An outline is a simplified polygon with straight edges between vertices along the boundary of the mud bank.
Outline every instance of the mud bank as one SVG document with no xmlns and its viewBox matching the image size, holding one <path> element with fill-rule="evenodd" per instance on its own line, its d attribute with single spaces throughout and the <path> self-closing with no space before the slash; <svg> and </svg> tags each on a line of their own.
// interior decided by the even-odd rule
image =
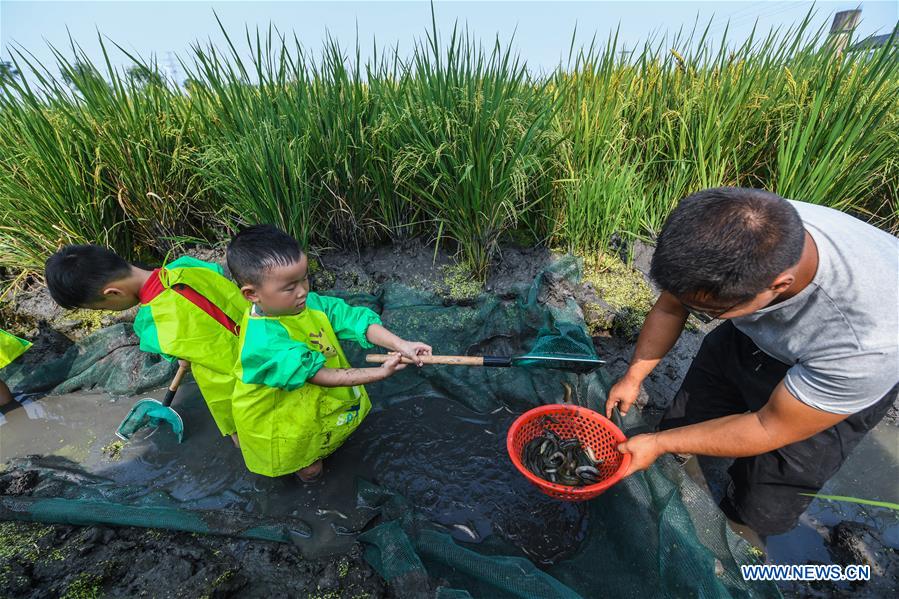
<svg viewBox="0 0 899 599">
<path fill-rule="evenodd" d="M 193 598 L 252 597 L 256 598 L 300 596 L 323 599 L 355 599 L 388 597 L 388 592 L 383 582 L 364 560 L 358 544 L 337 558 L 305 559 L 295 547 L 285 544 L 134 528 L 86 527 L 10 522 L 0 522 L 0 591 L 4 597 L 25 598 L 65 597 L 72 599 L 107 597 L 186 597 Z"/>
</svg>

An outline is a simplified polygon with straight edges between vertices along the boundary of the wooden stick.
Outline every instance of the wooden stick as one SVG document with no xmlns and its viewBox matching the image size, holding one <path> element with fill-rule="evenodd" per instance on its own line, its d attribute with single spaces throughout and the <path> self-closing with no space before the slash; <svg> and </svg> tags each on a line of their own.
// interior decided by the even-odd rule
<svg viewBox="0 0 899 599">
<path fill-rule="evenodd" d="M 188 370 L 188 368 L 180 364 L 175 376 L 172 381 L 162 402 L 163 407 L 169 407 L 172 402 L 181 383 L 183 378 Z"/>
<path fill-rule="evenodd" d="M 169 387 L 169 391 L 177 391 L 184 377 L 188 370 L 188 368 L 179 365 L 179 367 Z"/>
<path fill-rule="evenodd" d="M 429 356 L 420 356 L 422 363 L 426 364 L 449 365 L 472 366 L 484 366 L 484 356 L 445 356 L 431 355 Z M 366 362 L 371 363 L 385 363 L 391 356 L 387 354 L 370 354 L 366 356 Z M 401 361 L 406 364 L 416 364 L 413 360 L 404 357 Z"/>
</svg>

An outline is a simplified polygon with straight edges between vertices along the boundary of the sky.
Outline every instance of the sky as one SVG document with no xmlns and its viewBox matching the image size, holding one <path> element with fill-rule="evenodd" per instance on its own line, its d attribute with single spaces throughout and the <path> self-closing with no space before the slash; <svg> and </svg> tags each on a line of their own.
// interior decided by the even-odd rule
<svg viewBox="0 0 899 599">
<path fill-rule="evenodd" d="M 0 0 L 0 59 L 9 59 L 11 46 L 20 45 L 46 64 L 54 63 L 48 43 L 65 50 L 69 34 L 95 61 L 102 61 L 97 32 L 143 58 L 153 56 L 176 77 L 181 76 L 176 57 L 188 55 L 192 43 L 198 40 L 224 44 L 214 11 L 230 33 L 241 37 L 245 28 L 267 28 L 271 23 L 283 32 L 294 32 L 306 48 L 318 49 L 327 33 L 351 50 L 358 36 L 364 57 L 368 55 L 374 39 L 379 47 L 396 46 L 406 56 L 415 40 L 423 37 L 431 25 L 430 3 L 426 1 L 362 2 L 257 2 L 239 1 L 195 2 L 161 1 L 53 2 Z M 761 30 L 796 23 L 813 7 L 818 11 L 813 24 L 829 26 L 834 12 L 861 7 L 863 19 L 857 31 L 861 35 L 890 32 L 899 18 L 899 0 L 876 1 L 788 2 L 700 2 L 690 1 L 572 2 L 510 0 L 489 2 L 441 1 L 435 3 L 436 20 L 441 34 L 448 35 L 455 22 L 467 25 L 472 35 L 490 45 L 496 38 L 509 43 L 534 71 L 549 71 L 567 58 L 573 32 L 577 29 L 577 45 L 588 44 L 592 35 L 604 41 L 610 32 L 620 27 L 619 40 L 629 48 L 640 45 L 649 37 L 691 26 L 698 17 L 703 24 L 711 21 L 710 36 L 719 39 L 730 22 L 729 40 L 744 41 L 756 21 Z M 129 64 L 129 58 L 114 48 L 110 59 L 117 65 Z"/>
</svg>

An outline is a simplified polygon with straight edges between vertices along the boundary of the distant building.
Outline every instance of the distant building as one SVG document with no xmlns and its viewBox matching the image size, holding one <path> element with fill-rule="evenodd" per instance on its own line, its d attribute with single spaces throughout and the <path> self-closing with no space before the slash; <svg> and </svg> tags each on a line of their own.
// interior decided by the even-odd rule
<svg viewBox="0 0 899 599">
<path fill-rule="evenodd" d="M 892 33 L 873 36 L 873 35 L 863 39 L 849 47 L 849 52 L 863 52 L 870 53 L 891 43 L 893 46 L 899 46 L 899 23 L 897 23 Z"/>
</svg>

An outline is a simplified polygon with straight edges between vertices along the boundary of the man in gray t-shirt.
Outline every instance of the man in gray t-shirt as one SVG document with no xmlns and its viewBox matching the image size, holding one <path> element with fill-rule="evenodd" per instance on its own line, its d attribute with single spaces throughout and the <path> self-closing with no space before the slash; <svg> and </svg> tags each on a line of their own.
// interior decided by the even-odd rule
<svg viewBox="0 0 899 599">
<path fill-rule="evenodd" d="M 824 207 L 786 200 L 766 191 L 736 188 L 703 190 L 681 201 L 665 223 L 652 261 L 651 276 L 663 291 L 644 323 L 628 373 L 610 390 L 607 413 L 616 405 L 624 412 L 635 402 L 642 381 L 675 343 L 690 313 L 707 322 L 718 318 L 727 320 L 705 339 L 657 433 L 635 436 L 618 449 L 632 455 L 631 472 L 645 469 L 666 452 L 737 458 L 729 470 L 731 481 L 720 508 L 733 520 L 750 526 L 763 537 L 791 530 L 815 493 L 837 470 L 851 449 L 882 418 L 899 394 L 899 239 L 846 214 Z"/>
</svg>

